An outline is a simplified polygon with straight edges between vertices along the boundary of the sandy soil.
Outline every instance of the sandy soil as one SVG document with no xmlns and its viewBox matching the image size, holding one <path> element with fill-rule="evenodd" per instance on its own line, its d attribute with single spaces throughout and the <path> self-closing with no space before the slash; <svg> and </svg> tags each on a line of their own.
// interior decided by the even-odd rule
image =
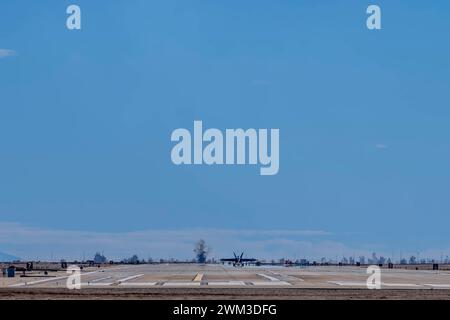
<svg viewBox="0 0 450 320">
<path fill-rule="evenodd" d="M 378 290 L 356 289 L 310 289 L 288 288 L 241 288 L 237 289 L 231 288 L 201 288 L 159 288 L 125 289 L 117 288 L 113 290 L 89 288 L 77 291 L 71 291 L 64 289 L 53 289 L 35 288 L 33 289 L 0 289 L 0 299 L 5 300 L 11 299 L 12 300 L 28 299 L 37 300 L 78 300 L 82 299 L 95 300 L 127 299 L 148 300 L 155 300 L 162 299 L 166 300 L 177 299 L 224 299 L 228 300 L 237 299 L 262 300 L 262 299 L 301 300 L 321 300 L 325 299 L 336 300 L 364 300 L 368 299 L 387 300 L 397 300 L 401 299 L 412 300 L 422 299 L 443 300 L 450 300 L 450 290 Z"/>
</svg>

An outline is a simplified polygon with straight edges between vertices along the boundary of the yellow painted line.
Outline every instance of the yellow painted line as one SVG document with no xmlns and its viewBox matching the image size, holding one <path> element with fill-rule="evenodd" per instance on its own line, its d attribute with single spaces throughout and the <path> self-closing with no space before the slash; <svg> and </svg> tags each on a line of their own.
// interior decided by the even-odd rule
<svg viewBox="0 0 450 320">
<path fill-rule="evenodd" d="M 203 274 L 199 273 L 197 273 L 193 280 L 193 282 L 201 282 L 203 277 Z"/>
</svg>

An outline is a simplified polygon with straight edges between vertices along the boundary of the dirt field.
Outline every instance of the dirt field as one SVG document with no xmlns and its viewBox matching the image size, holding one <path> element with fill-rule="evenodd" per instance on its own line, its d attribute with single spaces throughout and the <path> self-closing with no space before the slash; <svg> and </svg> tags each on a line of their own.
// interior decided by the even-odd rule
<svg viewBox="0 0 450 320">
<path fill-rule="evenodd" d="M 292 300 L 374 300 L 397 300 L 401 299 L 412 300 L 422 299 L 429 300 L 450 300 L 450 290 L 401 290 L 397 289 L 389 290 L 345 289 L 309 289 L 287 288 L 219 288 L 162 288 L 154 289 L 146 288 L 126 289 L 118 288 L 113 290 L 105 289 L 90 288 L 77 291 L 70 291 L 66 289 L 38 288 L 32 289 L 0 289 L 0 299 L 17 300 L 28 299 L 35 300 L 81 300 L 85 299 L 92 300 L 106 300 L 117 299 L 124 300 L 128 299 L 147 300 L 177 300 L 224 299 L 229 300 L 238 299 L 261 300 L 269 299 Z"/>
</svg>

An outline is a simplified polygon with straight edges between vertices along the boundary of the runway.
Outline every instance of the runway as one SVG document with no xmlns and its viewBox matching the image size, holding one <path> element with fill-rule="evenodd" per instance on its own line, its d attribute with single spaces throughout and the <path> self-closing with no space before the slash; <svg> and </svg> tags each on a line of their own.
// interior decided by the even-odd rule
<svg viewBox="0 0 450 320">
<path fill-rule="evenodd" d="M 155 264 L 151 265 L 127 265 L 98 268 L 90 268 L 81 274 L 81 288 L 102 288 L 114 290 L 116 288 L 246 288 L 290 288 L 313 289 L 341 289 L 346 288 L 365 289 L 368 276 L 365 268 L 359 267 L 250 267 L 236 268 L 231 266 L 217 265 L 175 264 Z M 382 269 L 381 280 L 381 289 L 450 289 L 450 271 Z M 65 288 L 68 276 L 64 271 L 55 272 L 44 278 L 38 273 L 26 277 L 0 278 L 0 287 L 5 289 L 12 288 Z"/>
</svg>

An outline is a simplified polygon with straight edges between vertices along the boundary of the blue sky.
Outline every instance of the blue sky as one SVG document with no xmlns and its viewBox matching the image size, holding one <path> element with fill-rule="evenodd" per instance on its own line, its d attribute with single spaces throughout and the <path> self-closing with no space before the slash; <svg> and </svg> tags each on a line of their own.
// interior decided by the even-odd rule
<svg viewBox="0 0 450 320">
<path fill-rule="evenodd" d="M 199 235 L 207 237 L 211 230 L 226 230 L 227 236 L 207 239 L 219 254 L 239 250 L 226 245 L 234 237 L 231 231 L 249 230 L 237 245 L 250 247 L 250 253 L 276 257 L 291 249 L 298 256 L 306 255 L 298 242 L 321 245 L 316 251 L 332 256 L 352 252 L 450 252 L 450 196 L 450 111 L 449 107 L 450 77 L 450 4 L 446 1 L 225 1 L 21 1 L 5 0 L 0 3 L 0 89 L 0 221 L 6 230 L 31 230 L 48 235 L 48 243 L 31 245 L 31 234 L 27 246 L 11 237 L 2 239 L 0 250 L 27 258 L 49 253 L 48 244 L 57 239 L 61 242 L 60 255 L 67 250 L 61 237 L 51 238 L 62 231 L 116 236 L 138 231 L 191 233 L 190 239 L 181 237 L 180 243 L 191 245 Z M 277 176 L 259 176 L 259 168 L 250 166 L 174 166 L 170 159 L 170 133 L 177 128 L 192 128 L 194 120 L 202 120 L 205 128 L 280 128 L 280 170 Z M 369 31 L 366 27 L 366 7 L 373 2 L 382 6 L 382 31 Z M 78 4 L 82 11 L 82 31 L 66 30 L 67 5 Z M 128 252 L 116 250 L 114 244 L 91 244 L 77 251 L 105 250 L 115 257 Z M 191 256 L 182 245 L 175 243 L 166 250 L 175 256 Z M 262 238 L 272 244 L 252 246 Z M 260 230 L 278 230 L 276 234 L 267 232 L 261 237 Z M 318 231 L 292 235 L 292 231 Z"/>
</svg>

